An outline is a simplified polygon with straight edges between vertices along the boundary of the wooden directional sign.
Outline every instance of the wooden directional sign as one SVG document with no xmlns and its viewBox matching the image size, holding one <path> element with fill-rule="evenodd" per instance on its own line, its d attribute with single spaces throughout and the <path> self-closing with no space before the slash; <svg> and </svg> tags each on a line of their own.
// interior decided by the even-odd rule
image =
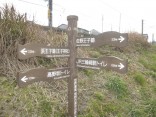
<svg viewBox="0 0 156 117">
<path fill-rule="evenodd" d="M 41 68 L 32 69 L 28 71 L 22 73 L 18 73 L 17 79 L 19 87 L 23 87 L 38 81 L 50 81 L 58 79 L 68 78 L 68 116 L 71 117 L 77 117 L 78 112 L 77 97 L 78 97 L 77 92 L 78 90 L 77 67 L 82 68 L 101 69 L 103 68 L 115 71 L 121 73 L 126 73 L 128 68 L 127 69 L 128 62 L 127 60 L 123 60 L 119 58 L 111 56 L 103 57 L 97 59 L 89 58 L 76 58 L 77 56 L 77 47 L 85 46 L 94 47 L 98 47 L 104 45 L 114 46 L 119 47 L 123 47 L 127 45 L 128 41 L 128 34 L 124 33 L 122 34 L 118 32 L 111 31 L 109 32 L 105 32 L 99 35 L 92 37 L 77 37 L 77 25 L 78 17 L 76 16 L 69 16 L 67 17 L 68 23 L 68 44 L 69 48 L 54 48 L 49 46 L 45 44 L 34 44 L 18 45 L 18 58 L 21 59 L 26 59 L 32 57 L 39 56 L 48 58 L 59 57 L 69 57 L 68 64 L 69 64 L 69 68 L 62 68 L 53 70 L 49 69 Z"/>
<path fill-rule="evenodd" d="M 108 57 L 102 57 L 98 59 L 88 58 L 78 58 L 76 64 L 77 62 L 77 67 L 84 68 L 97 69 L 101 69 L 103 68 L 115 71 L 121 73 L 126 73 L 128 68 L 127 69 L 127 64 L 128 64 L 127 60 L 123 60 L 119 58 L 111 56 L 106 56 Z"/>
<path fill-rule="evenodd" d="M 105 32 L 96 36 L 92 37 L 78 37 L 76 40 L 77 47 L 85 46 L 94 47 L 98 47 L 103 45 L 107 45 L 119 47 L 123 47 L 127 45 L 128 43 L 128 35 L 127 33 L 123 33 L 123 34 L 118 32 L 112 31 L 108 31 L 110 32 Z"/>
<path fill-rule="evenodd" d="M 54 70 L 42 68 L 35 68 L 37 69 L 32 69 L 28 71 L 22 73 L 18 73 L 18 81 L 17 79 L 19 87 L 23 87 L 38 81 L 50 81 L 54 80 L 61 79 L 65 78 L 70 77 L 70 72 L 69 68 L 56 69 Z"/>
<path fill-rule="evenodd" d="M 36 44 L 32 43 L 30 44 L 22 45 L 18 45 L 18 58 L 21 59 L 26 59 L 28 58 L 37 56 L 49 58 L 58 57 L 69 57 L 70 52 L 68 48 L 54 48 L 50 46 L 48 46 L 45 44 Z"/>
</svg>

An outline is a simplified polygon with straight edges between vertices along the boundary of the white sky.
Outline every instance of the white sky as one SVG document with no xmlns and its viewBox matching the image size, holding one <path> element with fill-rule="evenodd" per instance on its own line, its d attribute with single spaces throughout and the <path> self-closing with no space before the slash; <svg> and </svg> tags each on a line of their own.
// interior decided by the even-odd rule
<svg viewBox="0 0 156 117">
<path fill-rule="evenodd" d="M 79 18 L 78 23 L 78 27 L 83 28 L 88 30 L 95 29 L 99 31 L 100 32 L 102 32 L 102 15 L 103 17 L 103 31 L 119 31 L 119 26 L 120 28 L 120 32 L 124 32 L 135 31 L 141 33 L 141 21 L 143 18 L 144 22 L 144 33 L 148 33 L 151 42 L 152 38 L 152 33 L 154 33 L 156 38 L 156 16 L 154 12 L 155 11 L 156 13 L 156 0 L 53 0 L 53 26 L 56 27 L 61 24 L 67 24 L 67 16 L 70 15 L 77 15 Z M 48 3 L 43 0 L 0 0 L 0 7 L 3 7 L 5 3 L 8 3 L 9 5 L 13 4 L 18 12 L 23 13 L 27 12 L 29 21 L 30 20 L 32 20 L 34 15 L 35 19 L 35 22 L 42 25 L 48 25 L 48 18 L 47 14 L 48 8 Z M 120 14 L 121 16 L 121 21 L 120 18 Z M 30 3 L 35 3 L 33 4 Z"/>
</svg>

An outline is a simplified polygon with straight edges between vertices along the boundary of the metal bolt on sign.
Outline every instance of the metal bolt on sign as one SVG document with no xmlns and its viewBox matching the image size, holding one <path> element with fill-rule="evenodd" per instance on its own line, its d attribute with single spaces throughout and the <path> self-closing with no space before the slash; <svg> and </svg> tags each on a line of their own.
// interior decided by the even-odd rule
<svg viewBox="0 0 156 117">
<path fill-rule="evenodd" d="M 22 45 L 18 45 L 18 58 L 23 60 L 28 58 L 37 56 L 49 58 L 60 57 L 67 57 L 68 59 L 68 67 L 64 68 L 51 69 L 41 68 L 32 69 L 27 71 L 18 73 L 17 78 L 17 82 L 20 88 L 39 81 L 50 81 L 68 78 L 68 116 L 71 117 L 77 117 L 78 113 L 77 96 L 78 98 L 78 83 L 77 72 L 77 68 L 101 69 L 106 69 L 118 72 L 119 73 L 126 73 L 128 68 L 128 62 L 127 60 L 123 60 L 117 57 L 111 56 L 107 56 L 99 58 L 77 58 L 77 47 L 99 47 L 103 45 L 107 45 L 111 46 L 122 47 L 126 46 L 128 42 L 128 35 L 127 33 L 123 33 L 123 34 L 118 32 L 112 31 L 105 32 L 96 36 L 80 37 L 78 37 L 77 26 L 78 16 L 72 15 L 71 15 L 67 17 L 68 23 L 68 27 L 67 31 L 68 35 L 68 47 L 58 48 L 54 48 L 48 45 L 44 44 L 30 43 L 31 44 Z"/>
</svg>

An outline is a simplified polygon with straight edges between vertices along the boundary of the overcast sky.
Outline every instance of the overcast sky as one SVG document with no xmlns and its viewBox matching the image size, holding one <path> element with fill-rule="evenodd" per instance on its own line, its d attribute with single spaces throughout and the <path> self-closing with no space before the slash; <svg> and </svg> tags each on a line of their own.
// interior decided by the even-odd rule
<svg viewBox="0 0 156 117">
<path fill-rule="evenodd" d="M 141 21 L 143 18 L 144 22 L 144 33 L 148 33 L 151 41 L 152 37 L 152 33 L 156 33 L 156 21 L 156 16 L 154 12 L 156 11 L 156 0 L 53 0 L 53 26 L 57 27 L 58 25 L 63 24 L 67 24 L 67 16 L 70 15 L 77 15 L 79 18 L 78 23 L 78 27 L 83 28 L 88 30 L 95 29 L 99 31 L 100 32 L 102 32 L 102 21 L 103 23 L 103 31 L 117 31 L 124 32 L 135 31 L 141 33 Z M 48 8 L 48 3 L 43 0 L 0 0 L 0 6 L 3 7 L 5 3 L 8 3 L 9 5 L 13 4 L 18 12 L 23 13 L 27 12 L 29 21 L 30 20 L 32 20 L 34 15 L 35 19 L 35 22 L 42 25 L 48 25 L 48 18 L 47 14 Z M 103 21 L 102 19 L 103 16 Z"/>
</svg>

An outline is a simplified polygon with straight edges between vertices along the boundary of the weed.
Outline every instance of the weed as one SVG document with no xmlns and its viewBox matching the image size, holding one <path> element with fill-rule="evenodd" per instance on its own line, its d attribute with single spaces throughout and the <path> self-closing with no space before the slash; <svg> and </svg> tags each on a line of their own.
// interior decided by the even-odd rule
<svg viewBox="0 0 156 117">
<path fill-rule="evenodd" d="M 151 98 L 151 92 L 147 89 L 149 88 L 143 87 L 140 89 L 140 93 L 141 95 L 143 100 L 146 100 Z"/>
<path fill-rule="evenodd" d="M 116 77 L 109 79 L 109 80 L 106 85 L 106 86 L 108 89 L 108 90 L 112 91 L 116 94 L 118 98 L 122 98 L 127 96 L 128 94 L 128 89 L 126 84 L 121 80 L 117 77 Z"/>
<path fill-rule="evenodd" d="M 156 72 L 156 61 L 155 63 L 156 59 L 156 55 L 154 54 L 146 54 L 145 58 L 140 58 L 139 61 L 145 68 L 150 70 Z"/>
<path fill-rule="evenodd" d="M 154 65 L 150 65 L 150 69 L 155 72 L 156 72 L 156 64 L 152 64 Z"/>
<path fill-rule="evenodd" d="M 143 86 L 146 84 L 146 81 L 144 77 L 141 73 L 135 73 L 134 76 L 135 81 L 140 85 Z"/>
<path fill-rule="evenodd" d="M 141 110 L 136 110 L 138 109 L 131 111 L 131 117 L 140 117 L 144 115 L 139 111 Z"/>
<path fill-rule="evenodd" d="M 156 86 L 153 86 L 153 90 L 156 94 Z"/>
<path fill-rule="evenodd" d="M 84 117 L 108 117 L 110 115 L 115 116 L 120 115 L 121 107 L 121 106 L 114 102 L 111 102 L 105 103 L 102 101 L 97 100 L 93 99 L 92 99 L 89 104 L 87 111 L 87 115 Z"/>
<path fill-rule="evenodd" d="M 83 69 L 84 74 L 89 77 L 92 77 L 94 75 L 94 71 L 90 69 Z"/>
<path fill-rule="evenodd" d="M 42 113 L 42 117 L 50 117 L 50 115 L 52 112 L 52 110 L 51 103 L 45 100 L 44 99 L 41 103 L 40 101 L 39 108 L 40 106 L 40 110 Z"/>
<path fill-rule="evenodd" d="M 156 79 L 156 72 L 150 71 L 146 73 L 148 74 L 147 75 L 151 76 L 155 81 Z"/>
<path fill-rule="evenodd" d="M 144 108 L 143 108 L 140 106 L 132 105 L 131 110 L 130 108 L 129 116 L 132 117 L 145 117 L 146 116 L 146 112 L 145 114 Z"/>
<path fill-rule="evenodd" d="M 94 58 L 98 58 L 100 55 L 101 54 L 97 51 L 92 51 L 90 54 L 90 56 Z"/>
<path fill-rule="evenodd" d="M 148 63 L 145 59 L 141 58 L 140 57 L 139 61 L 144 67 L 148 69 L 149 64 Z"/>
<path fill-rule="evenodd" d="M 103 94 L 100 92 L 95 92 L 94 95 L 95 99 L 102 101 L 104 98 Z"/>
<path fill-rule="evenodd" d="M 156 99 L 152 99 L 154 100 L 150 100 L 145 103 L 145 108 L 146 106 L 145 111 L 146 112 L 148 116 L 146 117 L 156 117 Z"/>
</svg>

